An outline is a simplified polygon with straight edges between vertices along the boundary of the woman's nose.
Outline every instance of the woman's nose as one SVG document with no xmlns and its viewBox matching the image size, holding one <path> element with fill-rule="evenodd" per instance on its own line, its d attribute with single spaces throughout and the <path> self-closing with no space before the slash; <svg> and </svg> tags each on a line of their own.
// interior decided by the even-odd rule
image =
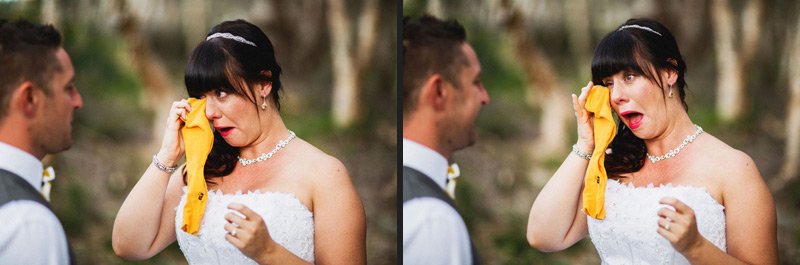
<svg viewBox="0 0 800 265">
<path fill-rule="evenodd" d="M 207 119 L 210 120 L 218 119 L 220 116 L 220 114 L 216 105 L 212 100 L 208 100 L 206 103 L 206 107 L 205 112 Z"/>
<path fill-rule="evenodd" d="M 627 99 L 625 96 L 621 87 L 611 87 L 610 90 L 610 99 L 613 104 L 618 105 L 627 101 Z"/>
</svg>

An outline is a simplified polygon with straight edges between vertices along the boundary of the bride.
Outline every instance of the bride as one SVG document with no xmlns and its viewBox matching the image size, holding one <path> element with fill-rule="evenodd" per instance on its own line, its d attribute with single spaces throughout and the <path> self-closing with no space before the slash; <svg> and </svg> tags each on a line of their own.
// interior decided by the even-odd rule
<svg viewBox="0 0 800 265">
<path fill-rule="evenodd" d="M 271 42 L 258 27 L 243 20 L 225 21 L 212 28 L 207 38 L 196 47 L 187 65 L 185 80 L 189 95 L 206 104 L 193 114 L 194 107 L 202 106 L 185 100 L 174 102 L 171 108 L 161 149 L 121 206 L 114 224 L 112 240 L 114 250 L 121 258 L 138 260 L 150 258 L 176 240 L 190 264 L 304 264 L 317 262 L 328 264 L 365 264 L 365 214 L 358 195 L 343 164 L 298 137 L 286 127 L 279 114 L 280 68 L 276 60 Z M 205 176 L 194 183 L 185 173 L 192 170 L 191 161 L 181 170 L 175 170 L 185 151 L 189 162 L 194 147 L 203 143 L 183 141 L 180 129 L 195 118 L 210 122 L 214 129 L 213 144 L 204 167 L 198 168 Z M 200 219 L 187 226 L 184 208 L 195 207 L 199 204 L 191 194 L 196 185 L 201 190 L 199 200 L 206 203 L 199 213 Z M 207 198 L 202 198 L 207 184 Z"/>
<path fill-rule="evenodd" d="M 684 75 L 686 67 L 673 35 L 660 23 L 645 19 L 632 19 L 604 37 L 598 45 L 592 63 L 593 81 L 583 88 L 579 96 L 572 95 L 578 126 L 578 140 L 571 153 L 541 191 L 531 208 L 527 230 L 528 241 L 534 247 L 543 251 L 559 251 L 569 247 L 588 234 L 605 264 L 777 264 L 776 212 L 772 197 L 752 159 L 744 153 L 729 146 L 693 123 L 686 112 Z M 605 144 L 598 144 L 603 151 L 593 153 L 596 146 L 592 117 L 584 106 L 594 84 L 607 86 L 610 91 L 610 104 L 621 120 L 605 161 L 608 179 L 604 189 L 591 190 L 601 183 L 601 178 L 591 178 L 589 193 L 581 193 L 591 154 L 602 156 Z M 605 198 L 596 204 L 591 199 L 585 206 L 582 194 L 588 194 L 587 198 Z"/>
</svg>

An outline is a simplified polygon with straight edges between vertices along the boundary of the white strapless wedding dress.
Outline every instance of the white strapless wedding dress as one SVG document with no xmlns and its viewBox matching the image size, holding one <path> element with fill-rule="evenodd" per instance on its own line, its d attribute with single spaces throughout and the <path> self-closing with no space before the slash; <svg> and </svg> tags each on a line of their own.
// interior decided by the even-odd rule
<svg viewBox="0 0 800 265">
<path fill-rule="evenodd" d="M 224 194 L 218 191 L 209 191 L 209 198 L 198 234 L 194 236 L 184 232 L 180 228 L 182 222 L 183 210 L 186 200 L 186 186 L 182 198 L 176 210 L 176 218 L 175 223 L 178 243 L 189 264 L 257 264 L 247 257 L 225 239 L 226 231 L 223 225 L 228 222 L 223 217 L 232 210 L 227 209 L 228 204 L 235 202 L 241 203 L 256 212 L 264 219 L 273 240 L 294 254 L 307 262 L 314 263 L 314 224 L 313 215 L 292 193 L 260 192 L 254 192 L 230 194 Z"/>
<path fill-rule="evenodd" d="M 646 187 L 637 187 L 622 184 L 614 180 L 608 179 L 605 195 L 605 206 L 606 215 L 604 221 L 588 217 L 588 228 L 590 237 L 597 250 L 603 264 L 690 264 L 687 260 L 671 246 L 668 240 L 657 233 L 658 223 L 657 210 L 667 206 L 657 202 L 662 198 L 668 196 L 674 197 L 686 204 L 694 210 L 699 231 L 701 235 L 723 251 L 726 251 L 726 226 L 724 208 L 704 188 L 685 186 L 662 185 L 657 187 L 650 185 Z"/>
</svg>

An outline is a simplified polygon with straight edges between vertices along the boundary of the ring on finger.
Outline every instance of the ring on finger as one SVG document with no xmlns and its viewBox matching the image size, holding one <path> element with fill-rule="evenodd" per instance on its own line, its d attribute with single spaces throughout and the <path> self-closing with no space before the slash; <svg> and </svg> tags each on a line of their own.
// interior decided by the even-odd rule
<svg viewBox="0 0 800 265">
<path fill-rule="evenodd" d="M 672 220 L 668 217 L 665 217 L 666 222 L 667 222 L 665 226 L 664 227 L 665 230 L 670 231 L 670 227 L 671 223 Z"/>
<path fill-rule="evenodd" d="M 229 232 L 228 230 L 228 234 L 229 234 L 234 237 L 236 237 L 237 232 L 236 229 L 237 228 L 235 228 L 231 229 Z"/>
</svg>

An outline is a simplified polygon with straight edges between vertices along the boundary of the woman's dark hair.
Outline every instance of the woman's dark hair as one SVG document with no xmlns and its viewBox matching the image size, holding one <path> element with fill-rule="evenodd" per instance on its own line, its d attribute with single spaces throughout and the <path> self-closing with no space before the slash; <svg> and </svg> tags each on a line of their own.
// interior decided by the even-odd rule
<svg viewBox="0 0 800 265">
<path fill-rule="evenodd" d="M 258 97 L 253 85 L 258 82 L 271 82 L 272 86 L 270 98 L 275 107 L 280 110 L 279 93 L 281 89 L 280 77 L 281 73 L 281 68 L 277 62 L 273 46 L 271 42 L 264 32 L 256 26 L 244 20 L 225 21 L 213 27 L 206 37 L 219 33 L 229 33 L 222 37 L 217 37 L 202 41 L 194 50 L 186 66 L 185 75 L 185 83 L 189 96 L 198 98 L 210 91 L 218 91 L 235 94 L 248 99 L 253 103 L 253 107 L 259 109 Z M 205 165 L 204 172 L 207 183 L 209 178 L 230 175 L 238 160 L 239 148 L 230 146 L 215 130 L 214 135 L 214 143 Z"/>
<path fill-rule="evenodd" d="M 686 65 L 679 50 L 677 43 L 670 31 L 660 23 L 649 19 L 630 19 L 617 29 L 609 33 L 601 40 L 596 49 L 592 62 L 592 79 L 595 84 L 603 84 L 603 79 L 623 71 L 630 71 L 643 76 L 659 86 L 663 91 L 666 86 L 662 83 L 658 73 L 662 71 L 675 71 L 678 75 L 674 88 L 676 88 L 684 109 L 688 111 L 688 107 L 685 101 L 685 95 L 686 83 L 684 78 L 686 70 Z M 618 127 L 617 134 L 610 144 L 612 153 L 606 156 L 605 165 L 607 172 L 611 176 L 638 171 L 643 165 L 647 150 L 642 139 L 636 137 L 620 120 Z"/>
</svg>

